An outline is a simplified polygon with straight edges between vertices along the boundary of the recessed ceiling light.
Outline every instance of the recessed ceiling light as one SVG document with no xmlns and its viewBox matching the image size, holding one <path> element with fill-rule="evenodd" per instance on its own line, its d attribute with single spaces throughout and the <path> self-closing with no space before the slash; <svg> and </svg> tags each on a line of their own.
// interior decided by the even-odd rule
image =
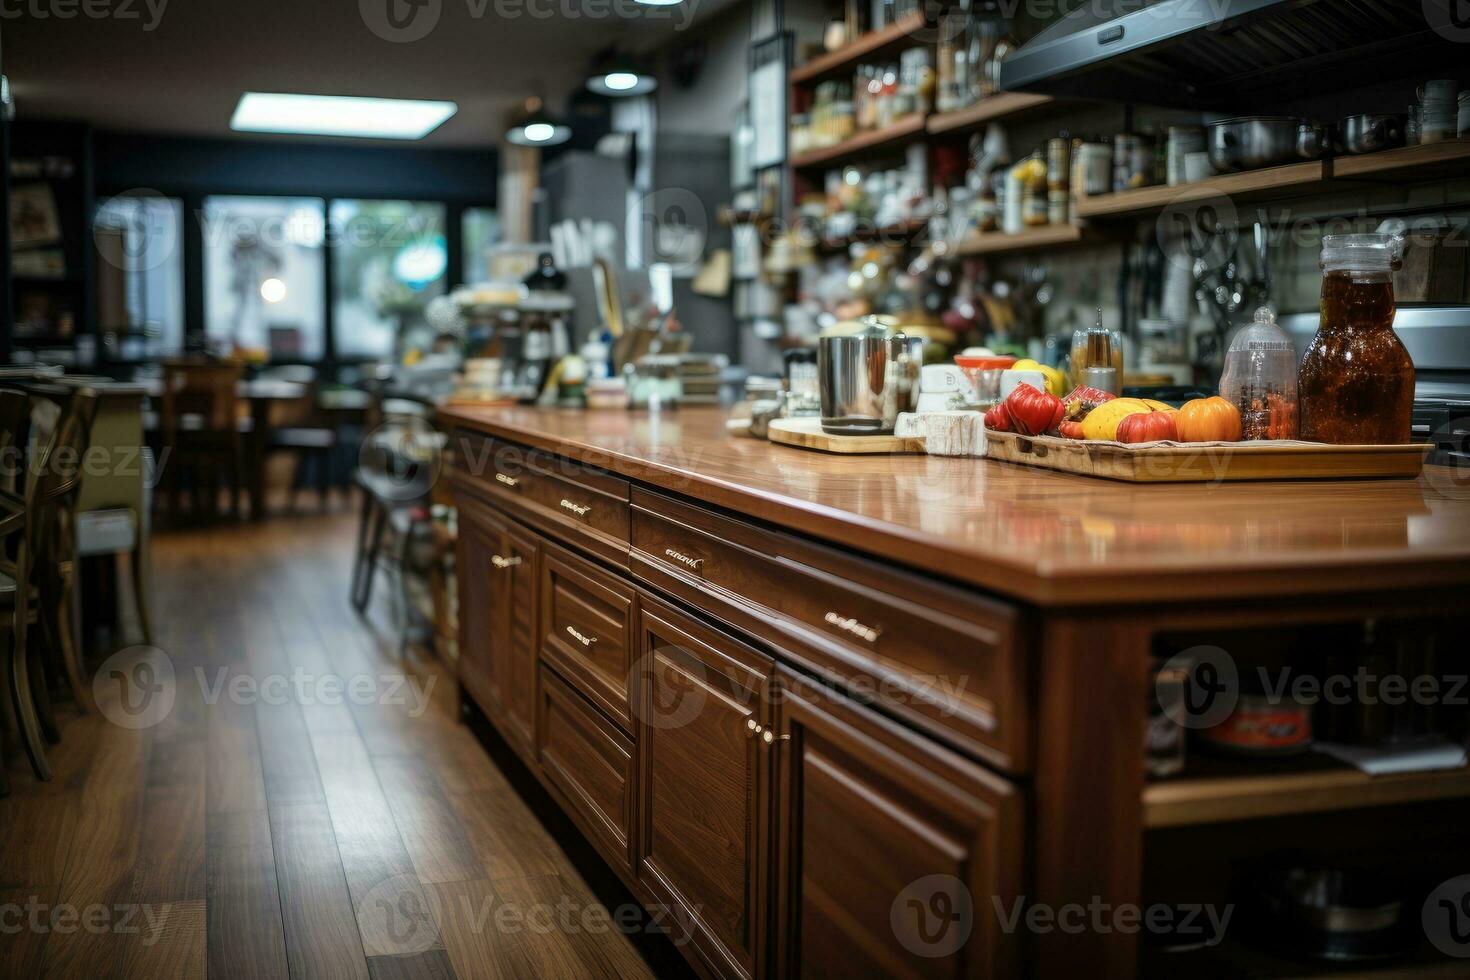
<svg viewBox="0 0 1470 980">
<path fill-rule="evenodd" d="M 245 92 L 242 96 L 230 123 L 232 130 L 240 131 L 413 140 L 423 138 L 456 113 L 458 108 L 455 102 L 274 93 Z"/>
<path fill-rule="evenodd" d="M 590 91 L 603 96 L 622 97 L 648 94 L 657 88 L 656 79 L 651 75 L 628 68 L 618 68 L 593 74 L 588 80 L 587 86 Z"/>
</svg>

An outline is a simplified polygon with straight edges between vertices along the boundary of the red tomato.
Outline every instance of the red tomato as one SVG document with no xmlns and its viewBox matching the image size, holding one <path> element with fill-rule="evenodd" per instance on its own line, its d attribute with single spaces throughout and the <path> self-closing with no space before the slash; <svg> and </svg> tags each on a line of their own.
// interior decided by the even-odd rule
<svg viewBox="0 0 1470 980">
<path fill-rule="evenodd" d="M 1173 441 L 1177 439 L 1174 412 L 1157 411 L 1131 414 L 1118 423 L 1117 442 L 1132 444 L 1160 441 Z"/>
<path fill-rule="evenodd" d="M 1040 435 L 1053 428 L 1061 420 L 1064 410 L 1061 400 L 1055 396 L 1024 383 L 1017 386 L 1007 397 L 1004 403 L 1008 411 L 1015 431 L 1027 435 Z"/>
</svg>

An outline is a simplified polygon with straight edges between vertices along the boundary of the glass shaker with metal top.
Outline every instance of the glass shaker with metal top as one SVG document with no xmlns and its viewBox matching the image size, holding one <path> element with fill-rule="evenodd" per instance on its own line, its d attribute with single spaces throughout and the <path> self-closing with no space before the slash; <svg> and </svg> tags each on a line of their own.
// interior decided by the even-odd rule
<svg viewBox="0 0 1470 980">
<path fill-rule="evenodd" d="M 1302 439 L 1333 444 L 1404 444 L 1410 441 L 1416 372 L 1411 357 L 1393 328 L 1396 309 L 1392 274 L 1399 263 L 1401 238 L 1384 234 L 1325 236 L 1320 260 L 1324 272 L 1319 330 L 1304 355 L 1299 372 L 1300 433 Z"/>
</svg>

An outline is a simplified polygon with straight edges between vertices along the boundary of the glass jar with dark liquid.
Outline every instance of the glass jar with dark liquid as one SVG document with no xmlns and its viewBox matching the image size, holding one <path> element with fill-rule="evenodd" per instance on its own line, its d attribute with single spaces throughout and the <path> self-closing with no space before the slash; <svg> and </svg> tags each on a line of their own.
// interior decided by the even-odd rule
<svg viewBox="0 0 1470 980">
<path fill-rule="evenodd" d="M 1323 273 L 1320 326 L 1302 361 L 1299 374 L 1300 438 L 1330 444 L 1403 444 L 1409 442 L 1416 375 L 1411 357 L 1393 329 L 1396 308 L 1392 274 L 1398 259 L 1398 241 L 1387 234 L 1325 236 L 1321 257 Z"/>
</svg>

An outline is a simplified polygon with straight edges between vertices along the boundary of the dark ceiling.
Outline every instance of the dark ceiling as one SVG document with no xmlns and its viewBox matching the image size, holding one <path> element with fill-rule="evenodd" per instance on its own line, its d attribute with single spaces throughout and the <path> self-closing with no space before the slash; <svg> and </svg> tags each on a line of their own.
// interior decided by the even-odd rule
<svg viewBox="0 0 1470 980">
<path fill-rule="evenodd" d="M 507 115 L 536 87 L 544 88 L 554 105 L 580 82 L 593 55 L 613 42 L 640 52 L 674 43 L 682 30 L 739 0 L 688 0 L 676 7 L 649 7 L 627 0 L 106 0 L 62 4 L 40 0 L 15 7 L 26 14 L 0 22 L 0 65 L 9 78 L 20 118 L 76 119 L 111 130 L 230 137 L 228 123 L 240 94 L 245 90 L 453 100 L 460 112 L 422 142 L 439 146 L 485 146 L 498 142 Z M 34 14 L 47 11 L 70 11 L 69 19 Z"/>
</svg>

